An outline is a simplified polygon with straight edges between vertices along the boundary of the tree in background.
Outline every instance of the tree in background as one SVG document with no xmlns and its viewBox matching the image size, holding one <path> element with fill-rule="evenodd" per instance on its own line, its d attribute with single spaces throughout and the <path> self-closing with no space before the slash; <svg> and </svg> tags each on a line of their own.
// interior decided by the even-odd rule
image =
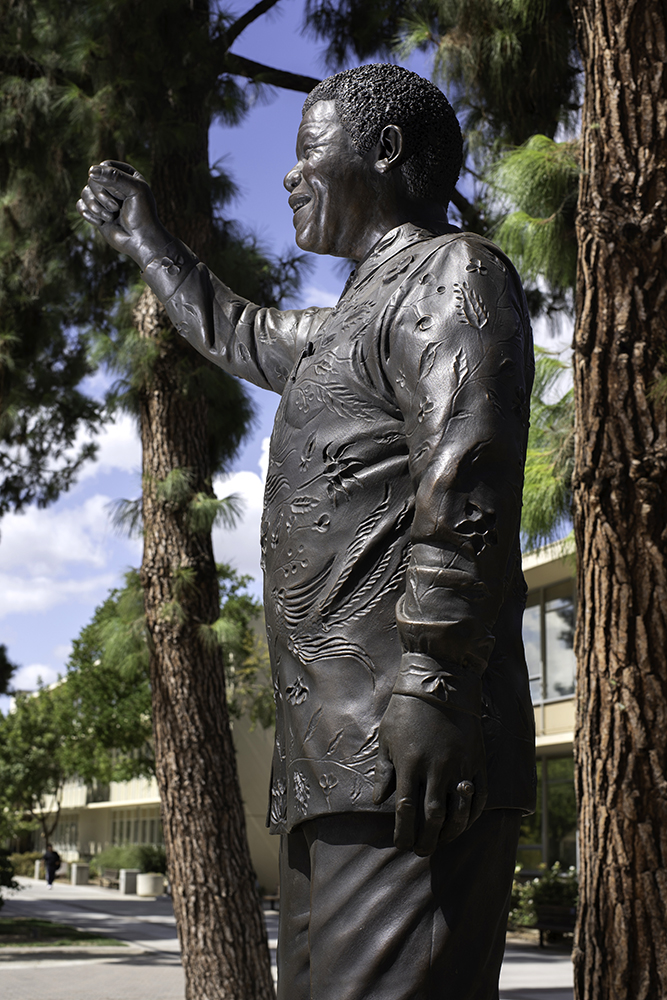
<svg viewBox="0 0 667 1000">
<path fill-rule="evenodd" d="M 34 60 L 35 38 L 25 38 L 34 26 L 25 5 L 2 0 L 0 8 L 0 193 L 3 202 L 0 217 L 0 515 L 34 502 L 44 507 L 70 486 L 82 463 L 96 453 L 93 444 L 76 445 L 77 431 L 99 427 L 103 408 L 83 392 L 80 384 L 92 369 L 86 354 L 85 338 L 77 325 L 89 311 L 80 309 L 80 282 L 86 271 L 86 244 L 72 231 L 72 182 L 81 146 L 60 107 L 57 75 Z"/>
<path fill-rule="evenodd" d="M 81 225 L 70 242 L 73 258 L 54 255 L 49 274 L 60 272 L 77 325 L 94 327 L 108 338 L 106 356 L 126 380 L 121 400 L 137 415 L 142 439 L 144 556 L 141 573 L 148 636 L 156 772 L 161 795 L 166 847 L 189 998 L 270 997 L 273 992 L 265 933 L 250 863 L 225 699 L 224 654 L 212 628 L 219 615 L 217 577 L 211 542 L 211 524 L 230 509 L 215 498 L 211 478 L 228 464 L 249 422 L 250 405 L 239 385 L 211 367 L 181 342 L 151 292 L 132 287 L 133 274 Z M 262 304 L 273 304 L 296 285 L 296 259 L 273 262 L 222 215 L 233 186 L 225 175 L 208 168 L 208 132 L 212 121 L 238 122 L 247 108 L 244 94 L 232 74 L 308 92 L 317 81 L 238 57 L 228 50 L 243 30 L 277 1 L 263 0 L 237 19 L 209 0 L 162 0 L 146 5 L 124 0 L 2 0 L 3 86 L 16 121 L 5 138 L 10 174 L 6 190 L 17 190 L 25 207 L 35 187 L 62 220 L 73 208 L 89 164 L 104 158 L 131 160 L 150 180 L 164 224 L 187 241 L 236 290 Z M 16 146 L 29 129 L 41 163 L 18 164 Z"/>
<path fill-rule="evenodd" d="M 126 576 L 125 587 L 113 590 L 75 640 L 65 676 L 55 684 L 40 688 L 36 694 L 19 694 L 10 714 L 0 717 L 0 799 L 7 835 L 24 830 L 26 815 L 41 825 L 44 841 L 52 837 L 58 822 L 62 789 L 67 780 L 79 780 L 90 786 L 156 774 L 152 740 L 149 644 L 139 573 L 133 569 Z M 262 714 L 273 686 L 262 670 L 265 644 L 256 645 L 256 625 L 262 606 L 247 592 L 248 579 L 222 563 L 218 568 L 221 603 L 218 616 L 210 630 L 222 644 L 230 711 L 236 718 L 246 714 L 270 726 L 273 719 Z"/>
<path fill-rule="evenodd" d="M 7 648 L 5 644 L 0 644 L 0 694 L 5 694 L 8 692 L 11 678 L 17 667 L 9 658 L 7 654 Z"/>
<path fill-rule="evenodd" d="M 20 821 L 26 813 L 41 828 L 44 845 L 48 843 L 57 825 L 60 811 L 63 787 L 67 776 L 61 750 L 65 742 L 64 707 L 63 700 L 57 691 L 41 688 L 37 695 L 17 694 L 14 710 L 5 717 L 0 717 L 0 807 L 9 823 L 15 815 Z"/>
<path fill-rule="evenodd" d="M 152 716 L 149 644 L 141 583 L 136 569 L 126 573 L 125 586 L 114 590 L 96 610 L 92 620 L 74 641 L 60 695 L 67 707 L 63 715 L 65 737 L 60 753 L 66 775 L 89 784 L 128 780 L 134 777 L 155 775 L 155 758 L 152 746 Z M 270 725 L 272 720 L 262 716 L 267 687 L 270 694 L 273 689 L 262 671 L 261 652 L 257 652 L 255 623 L 261 614 L 261 605 L 246 591 L 250 577 L 240 576 L 229 566 L 221 564 L 217 566 L 220 600 L 218 618 L 208 629 L 211 642 L 221 646 L 230 714 L 236 717 L 246 714 Z"/>
</svg>

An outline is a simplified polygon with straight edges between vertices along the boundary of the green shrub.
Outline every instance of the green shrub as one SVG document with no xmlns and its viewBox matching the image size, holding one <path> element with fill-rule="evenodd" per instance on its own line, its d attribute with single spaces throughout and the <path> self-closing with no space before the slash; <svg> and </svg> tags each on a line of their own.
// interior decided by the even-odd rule
<svg viewBox="0 0 667 1000">
<path fill-rule="evenodd" d="M 129 845 L 109 847 L 105 849 L 93 858 L 90 863 L 90 871 L 92 875 L 101 876 L 104 869 L 138 868 L 142 872 L 166 873 L 166 860 L 164 848 L 147 844 L 145 845 Z"/>
<path fill-rule="evenodd" d="M 16 875 L 27 877 L 32 877 L 34 874 L 35 861 L 41 859 L 43 855 L 41 851 L 31 851 L 33 852 L 13 853 L 8 856 Z"/>
<path fill-rule="evenodd" d="M 574 866 L 564 871 L 557 861 L 550 869 L 543 865 L 543 874 L 531 880 L 523 882 L 516 876 L 513 884 L 512 899 L 509 920 L 509 927 L 532 927 L 537 923 L 536 905 L 560 905 L 570 907 L 576 907 L 578 900 L 578 878 Z M 520 875 L 520 869 L 517 869 L 516 875 Z"/>
<path fill-rule="evenodd" d="M 14 876 L 15 872 L 9 856 L 9 852 L 0 849 L 0 909 L 4 903 L 2 888 L 16 889 L 20 888 L 19 884 L 15 881 Z"/>
</svg>

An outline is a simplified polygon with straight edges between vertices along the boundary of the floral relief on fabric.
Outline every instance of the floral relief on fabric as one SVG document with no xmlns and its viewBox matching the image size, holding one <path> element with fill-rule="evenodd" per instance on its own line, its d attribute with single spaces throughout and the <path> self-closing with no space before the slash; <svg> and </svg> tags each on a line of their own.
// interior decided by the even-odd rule
<svg viewBox="0 0 667 1000">
<path fill-rule="evenodd" d="M 310 789 L 309 784 L 305 776 L 299 771 L 295 771 L 293 776 L 294 790 L 294 795 L 299 811 L 305 816 L 308 808 L 308 804 L 310 797 Z"/>
</svg>

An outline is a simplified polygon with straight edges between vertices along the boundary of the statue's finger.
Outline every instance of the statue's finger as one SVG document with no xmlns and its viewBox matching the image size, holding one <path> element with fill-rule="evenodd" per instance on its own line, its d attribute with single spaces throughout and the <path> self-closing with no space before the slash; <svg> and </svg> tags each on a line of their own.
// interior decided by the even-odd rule
<svg viewBox="0 0 667 1000">
<path fill-rule="evenodd" d="M 89 185 L 98 184 L 103 187 L 112 195 L 122 199 L 136 194 L 140 187 L 144 183 L 142 178 L 136 172 L 132 175 L 107 162 L 91 167 L 89 171 Z"/>
<path fill-rule="evenodd" d="M 418 793 L 418 789 L 411 784 L 402 783 L 400 777 L 397 778 L 394 843 L 399 850 L 408 850 L 412 848 L 415 842 Z"/>
<path fill-rule="evenodd" d="M 466 830 L 469 822 L 473 793 L 469 794 L 463 793 L 458 789 L 448 797 L 447 816 L 441 830 L 440 840 L 449 841 L 453 840 Z"/>
<path fill-rule="evenodd" d="M 143 176 L 130 164 L 123 161 L 109 160 L 102 161 L 102 165 L 118 169 L 119 171 L 137 179 L 144 180 Z"/>
<path fill-rule="evenodd" d="M 392 763 L 386 756 L 380 755 L 376 762 L 374 780 L 373 799 L 374 803 L 379 804 L 385 801 L 390 796 L 394 789 L 395 785 L 395 771 Z"/>
<path fill-rule="evenodd" d="M 86 221 L 92 223 L 93 226 L 103 226 L 105 222 L 111 222 L 113 217 L 105 209 L 102 211 L 96 211 L 85 203 L 84 199 L 80 197 L 76 204 L 77 211 Z"/>
<path fill-rule="evenodd" d="M 115 200 L 111 200 L 111 204 L 114 208 L 109 209 L 89 186 L 88 184 L 81 194 L 81 200 L 86 206 L 88 212 L 97 217 L 102 222 L 107 222 L 112 221 L 117 217 L 119 210 L 118 204 Z"/>
<path fill-rule="evenodd" d="M 424 798 L 424 820 L 415 843 L 414 850 L 417 855 L 424 857 L 430 856 L 435 850 L 438 844 L 443 826 L 447 817 L 447 808 L 434 781 L 429 781 Z"/>
<path fill-rule="evenodd" d="M 478 774 L 474 779 L 475 792 L 472 798 L 470 812 L 468 822 L 468 826 L 472 825 L 479 817 L 484 809 L 487 801 L 488 791 L 486 776 L 485 774 Z"/>
<path fill-rule="evenodd" d="M 89 222 L 97 227 L 101 227 L 105 221 L 100 215 L 91 211 L 83 200 L 79 199 L 77 202 L 76 207 L 78 211 L 85 221 Z"/>
<path fill-rule="evenodd" d="M 94 200 L 104 207 L 109 212 L 116 213 L 120 211 L 121 204 L 118 199 L 113 197 L 100 182 L 90 178 L 88 185 L 84 189 L 82 196 L 88 203 L 90 208 L 94 210 L 92 202 Z"/>
</svg>

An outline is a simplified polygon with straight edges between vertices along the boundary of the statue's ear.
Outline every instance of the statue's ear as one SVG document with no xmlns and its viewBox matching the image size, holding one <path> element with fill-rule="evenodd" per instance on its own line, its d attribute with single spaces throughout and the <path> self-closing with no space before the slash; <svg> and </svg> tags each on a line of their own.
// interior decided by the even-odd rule
<svg viewBox="0 0 667 1000">
<path fill-rule="evenodd" d="M 401 128 L 395 125 L 388 125 L 383 128 L 379 142 L 378 157 L 374 165 L 375 170 L 383 174 L 400 165 L 404 159 L 404 140 Z"/>
</svg>

